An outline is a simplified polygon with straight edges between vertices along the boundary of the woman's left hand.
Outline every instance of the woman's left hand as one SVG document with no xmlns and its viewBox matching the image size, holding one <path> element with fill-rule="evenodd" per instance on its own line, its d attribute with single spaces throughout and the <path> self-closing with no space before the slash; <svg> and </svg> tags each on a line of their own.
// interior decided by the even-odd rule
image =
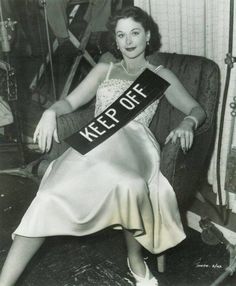
<svg viewBox="0 0 236 286">
<path fill-rule="evenodd" d="M 181 147 L 184 153 L 190 149 L 192 145 L 194 136 L 193 127 L 193 125 L 188 122 L 190 121 L 186 120 L 183 120 L 179 125 L 178 127 L 171 131 L 169 135 L 167 137 L 165 143 L 166 145 L 170 140 L 172 143 L 176 143 L 176 142 L 179 137 L 180 141 Z"/>
</svg>

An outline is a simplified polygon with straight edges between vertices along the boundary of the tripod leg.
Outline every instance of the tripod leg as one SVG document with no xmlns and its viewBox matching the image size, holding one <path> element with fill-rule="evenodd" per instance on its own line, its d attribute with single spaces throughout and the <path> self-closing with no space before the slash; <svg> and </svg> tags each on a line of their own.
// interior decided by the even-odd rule
<svg viewBox="0 0 236 286">
<path fill-rule="evenodd" d="M 225 270 L 225 272 L 218 277 L 210 286 L 217 286 L 223 281 L 230 275 L 230 271 Z"/>
<path fill-rule="evenodd" d="M 25 157 L 24 149 L 23 144 L 22 135 L 22 131 L 21 124 L 17 109 L 17 105 L 16 101 L 12 101 L 12 103 L 11 103 L 13 115 L 16 128 L 16 136 L 18 149 L 20 154 L 21 164 L 24 166 L 26 162 Z"/>
</svg>

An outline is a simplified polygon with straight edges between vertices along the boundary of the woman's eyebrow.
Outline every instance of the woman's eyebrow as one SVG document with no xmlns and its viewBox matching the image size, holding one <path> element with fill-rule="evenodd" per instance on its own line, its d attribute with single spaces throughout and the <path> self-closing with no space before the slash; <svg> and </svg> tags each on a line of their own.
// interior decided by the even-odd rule
<svg viewBox="0 0 236 286">
<path fill-rule="evenodd" d="M 134 28 L 130 31 L 139 30 L 140 30 L 140 28 L 136 27 L 138 28 Z M 118 31 L 120 30 L 116 31 L 116 33 L 126 33 L 123 31 Z"/>
</svg>

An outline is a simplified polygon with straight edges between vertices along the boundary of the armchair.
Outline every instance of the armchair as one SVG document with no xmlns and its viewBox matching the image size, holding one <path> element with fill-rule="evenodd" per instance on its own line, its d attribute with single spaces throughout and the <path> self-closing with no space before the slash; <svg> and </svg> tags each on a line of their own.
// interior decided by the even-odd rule
<svg viewBox="0 0 236 286">
<path fill-rule="evenodd" d="M 176 194 L 182 218 L 184 223 L 184 215 L 199 188 L 202 179 L 206 176 L 208 165 L 212 150 L 215 135 L 216 117 L 219 93 L 219 70 L 217 65 L 212 61 L 203 57 L 198 56 L 163 53 L 156 53 L 149 58 L 150 62 L 156 65 L 162 64 L 174 72 L 189 92 L 199 102 L 206 112 L 207 118 L 204 123 L 196 132 L 192 148 L 185 155 L 182 151 L 179 143 L 175 144 L 170 143 L 164 145 L 165 139 L 171 130 L 175 128 L 183 118 L 184 114 L 172 107 L 164 97 L 159 104 L 158 109 L 150 125 L 150 128 L 160 144 L 162 149 L 161 158 L 161 170 L 173 187 Z M 66 150 L 69 146 L 62 140 L 76 131 L 93 118 L 94 106 L 94 101 L 93 101 L 78 111 L 58 118 L 58 130 L 61 143 L 53 142 L 52 150 L 44 158 L 45 162 L 49 162 L 57 157 Z M 105 54 L 101 60 L 108 62 L 115 59 L 109 54 Z M 159 263 L 159 271 L 163 270 L 163 264 Z M 162 261 L 164 256 L 160 256 L 158 262 Z"/>
</svg>

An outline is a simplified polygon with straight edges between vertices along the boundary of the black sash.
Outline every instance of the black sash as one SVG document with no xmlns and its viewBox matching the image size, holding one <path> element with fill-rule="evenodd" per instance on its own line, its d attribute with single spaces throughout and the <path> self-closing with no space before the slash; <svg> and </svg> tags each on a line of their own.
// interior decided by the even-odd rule
<svg viewBox="0 0 236 286">
<path fill-rule="evenodd" d="M 79 152 L 84 155 L 103 142 L 138 115 L 142 111 L 155 100 L 161 97 L 169 85 L 169 83 L 147 68 L 132 84 L 123 94 L 104 111 L 85 126 L 64 140 Z"/>
</svg>

